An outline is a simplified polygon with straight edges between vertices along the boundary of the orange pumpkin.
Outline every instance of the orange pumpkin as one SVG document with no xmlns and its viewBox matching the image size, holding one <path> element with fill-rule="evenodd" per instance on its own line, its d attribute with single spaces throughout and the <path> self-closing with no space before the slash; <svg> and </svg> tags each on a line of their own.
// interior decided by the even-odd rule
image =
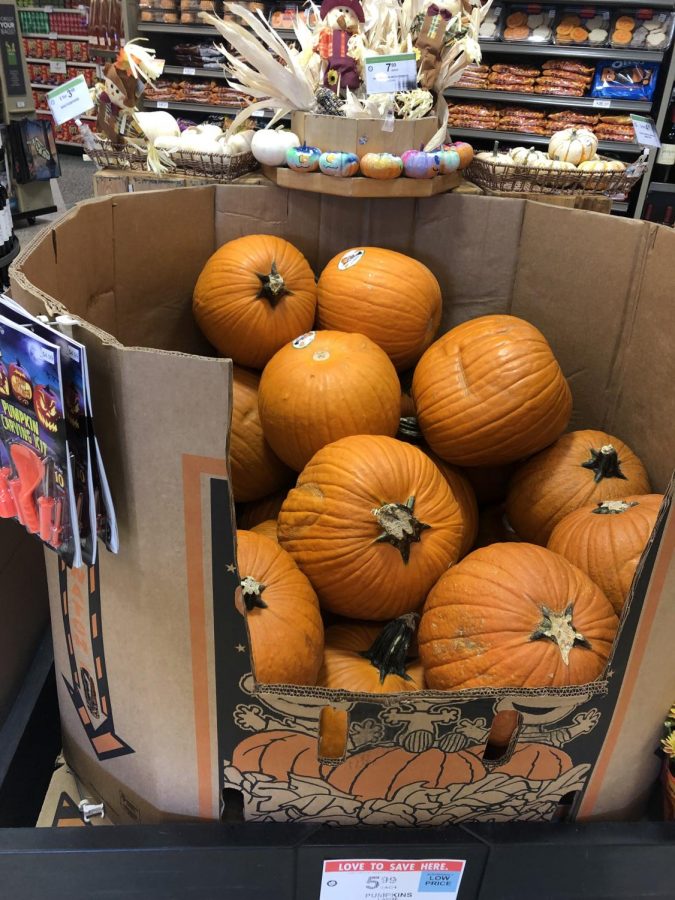
<svg viewBox="0 0 675 900">
<path fill-rule="evenodd" d="M 230 443 L 230 460 L 232 480 L 232 491 L 236 502 L 246 502 L 258 500 L 290 483 L 293 477 L 291 472 L 274 453 L 264 437 L 258 411 L 258 390 L 260 377 L 257 373 L 235 366 L 233 376 L 232 421 Z"/>
<path fill-rule="evenodd" d="M 479 512 L 475 494 L 468 479 L 462 470 L 445 462 L 433 454 L 429 454 L 449 485 L 460 507 L 464 526 L 464 532 L 460 554 L 460 558 L 464 557 L 472 548 L 477 537 L 479 521 Z"/>
<path fill-rule="evenodd" d="M 427 686 L 436 689 L 559 687 L 592 682 L 600 676 L 607 660 L 619 622 L 610 603 L 589 577 L 560 556 L 534 544 L 495 544 L 475 551 L 443 575 L 428 596 L 419 629 L 418 640 Z"/>
<path fill-rule="evenodd" d="M 412 367 L 433 340 L 440 324 L 442 298 L 439 284 L 432 272 L 423 264 L 398 252 L 374 247 L 361 247 L 340 253 L 327 264 L 318 281 L 318 320 L 321 328 L 341 330 L 353 330 L 366 335 L 385 351 L 399 371 Z"/>
<path fill-rule="evenodd" d="M 371 620 L 387 620 L 415 610 L 443 571 L 458 558 L 464 531 L 460 508 L 445 480 L 429 458 L 420 449 L 388 437 L 361 435 L 344 438 L 320 450 L 301 473 L 297 485 L 285 499 L 278 521 L 279 542 L 291 554 L 317 590 L 323 607 L 346 617 Z"/>
<path fill-rule="evenodd" d="M 401 394 L 400 417 L 403 418 L 416 417 L 414 403 L 410 394 L 410 393 L 404 390 Z"/>
<path fill-rule="evenodd" d="M 351 434 L 380 434 L 395 436 L 398 427 L 400 403 L 400 388 L 395 369 L 383 351 L 364 335 L 333 331 L 307 333 L 281 349 L 266 366 L 261 379 L 259 391 L 259 412 L 266 438 L 277 455 L 294 470 L 300 471 L 316 452 L 327 444 Z"/>
<path fill-rule="evenodd" d="M 260 534 L 278 543 L 277 532 L 277 523 L 276 519 L 268 519 L 253 527 L 250 530 L 255 533 Z"/>
<path fill-rule="evenodd" d="M 485 767 L 477 756 L 468 751 L 448 753 L 436 748 L 428 749 L 420 753 L 413 753 L 399 747 L 378 747 L 358 753 L 336 766 L 328 776 L 327 781 L 335 788 L 364 800 L 381 799 L 392 800 L 399 789 L 420 782 L 424 787 L 444 788 L 457 784 L 467 784 L 479 781 L 486 775 Z"/>
<path fill-rule="evenodd" d="M 526 321 L 509 315 L 489 315 L 470 320 L 449 331 L 428 349 L 416 367 L 413 380 L 413 396 L 421 429 L 430 448 L 444 460 L 463 466 L 485 466 L 509 463 L 534 453 L 556 440 L 568 424 L 572 407 L 570 390 L 550 347 L 541 332 Z"/>
<path fill-rule="evenodd" d="M 543 744 L 533 743 L 517 744 L 513 753 L 507 762 L 494 768 L 493 772 L 504 773 L 516 777 L 523 777 L 529 780 L 553 780 L 573 768 L 573 761 L 567 753 L 555 747 Z"/>
<path fill-rule="evenodd" d="M 245 530 L 250 530 L 269 519 L 276 519 L 283 503 L 287 495 L 287 491 L 280 491 L 258 501 L 237 505 L 236 518 L 238 528 Z"/>
<path fill-rule="evenodd" d="M 628 495 L 649 493 L 650 488 L 648 476 L 641 462 L 628 446 L 617 438 L 603 432 L 585 430 L 567 433 L 553 445 L 535 456 L 516 471 L 510 485 L 506 507 L 507 518 L 518 535 L 525 541 L 546 545 L 555 526 L 569 513 L 577 509 L 606 500 L 616 500 Z"/>
<path fill-rule="evenodd" d="M 567 515 L 554 528 L 548 543 L 548 549 L 560 554 L 587 574 L 604 592 L 614 607 L 617 614 L 621 612 L 631 586 L 639 560 L 653 530 L 663 498 L 660 494 L 628 496 L 624 500 L 604 501 L 595 506 L 585 507 Z"/>
<path fill-rule="evenodd" d="M 237 531 L 237 553 L 238 569 L 241 581 L 241 595 L 251 642 L 255 676 L 258 682 L 306 685 L 314 685 L 322 663 L 324 633 L 316 595 L 307 579 L 284 550 L 271 540 L 262 535 L 247 531 Z"/>
<path fill-rule="evenodd" d="M 250 235 L 230 241 L 218 249 L 207 262 L 198 279 L 193 295 L 193 310 L 196 321 L 206 337 L 222 354 L 240 365 L 262 369 L 275 352 L 292 339 L 312 327 L 316 304 L 316 287 L 314 275 L 304 256 L 286 240 L 272 235 Z"/>
<path fill-rule="evenodd" d="M 258 773 L 268 775 L 280 781 L 287 781 L 289 774 L 315 778 L 320 777 L 317 739 L 305 734 L 281 730 L 273 730 L 256 733 L 248 737 L 237 745 L 233 753 L 232 764 L 243 773 Z"/>
<path fill-rule="evenodd" d="M 323 666 L 319 675 L 318 684 L 331 689 L 380 694 L 422 690 L 424 686 L 421 663 L 408 661 L 410 643 L 415 633 L 418 617 L 414 614 L 407 614 L 381 627 L 360 622 L 347 622 L 331 626 L 326 630 Z"/>
</svg>

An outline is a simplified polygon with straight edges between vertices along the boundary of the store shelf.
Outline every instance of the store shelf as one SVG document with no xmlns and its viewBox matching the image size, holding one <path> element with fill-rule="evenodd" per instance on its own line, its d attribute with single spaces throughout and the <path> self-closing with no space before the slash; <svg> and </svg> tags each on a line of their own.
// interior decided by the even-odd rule
<svg viewBox="0 0 675 900">
<path fill-rule="evenodd" d="M 26 57 L 26 62 L 28 63 L 48 65 L 52 62 L 59 61 L 62 61 L 51 58 L 34 58 Z M 85 62 L 65 60 L 67 66 L 72 66 L 82 68 L 96 68 L 96 64 L 91 62 Z"/>
<path fill-rule="evenodd" d="M 206 104 L 174 101 L 165 101 L 143 100 L 143 106 L 147 109 L 170 109 L 175 111 L 190 112 L 198 112 L 208 114 L 220 114 L 224 115 L 235 114 L 241 111 L 242 107 L 235 106 Z"/>
<path fill-rule="evenodd" d="M 53 13 L 58 14 L 64 13 L 78 15 L 80 16 L 88 14 L 89 8 L 83 5 L 76 8 L 57 7 L 47 5 L 49 6 L 20 6 L 16 8 L 20 11 L 35 12 L 43 12 L 49 14 Z"/>
<path fill-rule="evenodd" d="M 480 45 L 484 54 L 488 54 L 540 56 L 549 58 L 562 57 L 581 59 L 596 59 L 617 58 L 630 60 L 661 61 L 665 55 L 663 51 L 632 49 L 620 49 L 609 47 L 602 48 L 530 43 L 481 41 Z"/>
<path fill-rule="evenodd" d="M 56 139 L 55 142 L 56 146 L 64 147 L 67 148 L 71 148 L 84 149 L 84 145 L 80 143 L 60 140 Z"/>
<path fill-rule="evenodd" d="M 232 77 L 221 69 L 214 70 L 205 68 L 196 68 L 179 66 L 165 65 L 163 74 L 184 76 L 189 77 L 197 77 L 215 80 L 225 80 Z"/>
<path fill-rule="evenodd" d="M 675 184 L 671 183 L 651 182 L 648 189 L 652 190 L 667 193 L 675 193 Z"/>
<path fill-rule="evenodd" d="M 75 35 L 61 34 L 56 32 L 38 33 L 33 33 L 25 32 L 20 29 L 21 36 L 25 38 L 31 38 L 51 40 L 51 39 L 68 40 L 88 43 L 88 35 L 86 34 Z M 55 34 L 55 39 L 49 36 Z"/>
<path fill-rule="evenodd" d="M 456 128 L 450 125 L 449 130 L 453 138 L 464 138 L 469 141 L 473 140 L 504 141 L 510 143 L 516 141 L 528 146 L 533 145 L 547 145 L 551 137 L 533 134 L 493 130 L 471 129 Z M 598 141 L 598 150 L 607 152 L 639 154 L 642 149 L 640 145 L 629 142 L 603 141 Z"/>
<path fill-rule="evenodd" d="M 612 212 L 620 213 L 624 213 L 628 211 L 629 207 L 628 201 L 612 201 Z"/>
<path fill-rule="evenodd" d="M 652 109 L 651 101 L 612 100 L 607 107 L 607 101 L 600 101 L 601 105 L 597 105 L 596 99 L 591 97 L 567 97 L 503 91 L 462 88 L 445 90 L 445 97 L 453 99 L 495 101 L 542 106 L 551 106 L 567 108 L 592 109 L 600 109 L 605 116 L 610 110 L 647 113 Z"/>
<path fill-rule="evenodd" d="M 213 26 L 203 25 L 191 25 L 141 22 L 139 21 L 137 25 L 138 32 L 175 34 L 204 36 L 208 36 L 212 37 L 218 33 Z M 296 39 L 294 31 L 290 29 L 277 29 L 277 34 L 285 40 Z"/>
</svg>

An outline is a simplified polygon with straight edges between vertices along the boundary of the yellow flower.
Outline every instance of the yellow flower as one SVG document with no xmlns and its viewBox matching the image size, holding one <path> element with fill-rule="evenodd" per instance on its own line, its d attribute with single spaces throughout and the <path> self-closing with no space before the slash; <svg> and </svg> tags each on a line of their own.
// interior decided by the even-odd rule
<svg viewBox="0 0 675 900">
<path fill-rule="evenodd" d="M 675 733 L 671 733 L 668 737 L 663 739 L 661 742 L 664 751 L 667 756 L 671 757 L 675 757 Z"/>
<path fill-rule="evenodd" d="M 669 719 L 671 719 L 675 720 L 675 706 L 672 706 L 670 710 L 668 716 Z"/>
<path fill-rule="evenodd" d="M 327 73 L 326 80 L 329 85 L 333 86 L 338 84 L 339 79 L 339 75 L 337 71 L 333 69 L 329 69 Z"/>
</svg>

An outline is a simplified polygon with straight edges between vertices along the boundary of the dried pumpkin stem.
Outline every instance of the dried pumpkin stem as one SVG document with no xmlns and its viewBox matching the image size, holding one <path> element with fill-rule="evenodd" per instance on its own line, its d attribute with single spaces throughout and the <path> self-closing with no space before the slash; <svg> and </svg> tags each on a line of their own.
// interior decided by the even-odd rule
<svg viewBox="0 0 675 900">
<path fill-rule="evenodd" d="M 635 506 L 639 505 L 637 501 L 632 501 L 630 502 L 619 500 L 613 501 L 601 501 L 596 508 L 591 511 L 595 514 L 602 515 L 613 515 L 620 514 Z"/>
<path fill-rule="evenodd" d="M 375 539 L 375 543 L 389 543 L 398 549 L 405 564 L 409 562 L 411 543 L 420 542 L 422 531 L 431 527 L 421 522 L 413 515 L 415 496 L 408 498 L 406 504 L 388 503 L 371 511 L 382 530 L 382 534 Z"/>
<path fill-rule="evenodd" d="M 387 623 L 368 650 L 362 651 L 360 655 L 371 662 L 374 667 L 379 670 L 381 684 L 385 682 L 386 677 L 393 674 L 398 676 L 408 681 L 412 679 L 406 671 L 406 662 L 409 651 L 409 647 L 416 630 L 419 619 L 419 615 L 415 613 L 409 613 Z"/>
<path fill-rule="evenodd" d="M 594 480 L 597 484 L 604 478 L 617 478 L 626 480 L 626 476 L 622 472 L 619 459 L 615 448 L 610 444 L 601 447 L 599 451 L 591 449 L 591 458 L 580 465 L 585 468 L 592 470 L 594 473 Z"/>
<path fill-rule="evenodd" d="M 418 444 L 422 443 L 424 439 L 418 423 L 417 417 L 413 416 L 400 417 L 398 432 L 396 436 L 399 440 L 414 444 Z"/>
<path fill-rule="evenodd" d="M 265 585 L 257 581 L 250 576 L 246 576 L 241 580 L 240 584 L 242 591 L 242 598 L 247 611 L 251 611 L 255 608 L 263 609 L 268 607 L 267 603 L 262 598 L 262 594 L 266 587 Z"/>
<path fill-rule="evenodd" d="M 573 622 L 573 604 L 569 604 L 564 611 L 560 613 L 550 610 L 545 606 L 541 607 L 543 618 L 537 630 L 530 636 L 531 641 L 547 639 L 556 643 L 564 663 L 568 667 L 571 649 L 576 646 L 581 646 L 587 649 L 591 649 L 591 645 L 580 632 L 575 629 Z"/>
<path fill-rule="evenodd" d="M 261 283 L 261 288 L 258 297 L 267 299 L 273 306 L 284 296 L 288 294 L 283 277 L 278 270 L 275 261 L 272 261 L 270 273 L 266 275 L 257 273 Z"/>
</svg>

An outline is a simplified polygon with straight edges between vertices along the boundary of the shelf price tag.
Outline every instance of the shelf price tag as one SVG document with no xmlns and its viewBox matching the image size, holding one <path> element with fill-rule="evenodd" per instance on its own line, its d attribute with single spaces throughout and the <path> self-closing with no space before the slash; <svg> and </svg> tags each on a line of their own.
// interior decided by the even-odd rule
<svg viewBox="0 0 675 900">
<path fill-rule="evenodd" d="M 49 69 L 50 73 L 55 74 L 66 74 L 67 70 L 66 61 L 60 60 L 52 60 L 49 64 Z"/>
<path fill-rule="evenodd" d="M 631 119 L 635 136 L 635 142 L 644 147 L 660 148 L 661 144 L 660 140 L 653 121 L 648 117 L 642 117 L 631 113 Z"/>
<path fill-rule="evenodd" d="M 54 40 L 58 39 L 58 34 L 56 31 L 52 31 L 48 33 L 48 37 L 50 40 Z"/>
<path fill-rule="evenodd" d="M 465 860 L 399 860 L 356 859 L 352 860 L 324 860 L 320 896 L 320 900 L 396 900 L 403 897 L 414 900 L 456 900 L 465 866 Z"/>
<path fill-rule="evenodd" d="M 366 89 L 368 94 L 381 93 L 392 93 L 414 89 L 417 85 L 417 60 L 414 53 L 385 56 L 367 57 L 364 62 L 366 77 Z"/>
<path fill-rule="evenodd" d="M 94 107 L 94 103 L 84 77 L 80 75 L 59 86 L 47 94 L 47 101 L 55 122 L 58 126 L 82 115 Z"/>
<path fill-rule="evenodd" d="M 196 73 L 196 69 L 192 67 L 184 67 L 182 71 L 184 76 L 194 76 Z"/>
<path fill-rule="evenodd" d="M 166 101 L 157 101 L 156 104 L 156 108 L 159 109 L 168 109 L 170 104 Z"/>
<path fill-rule="evenodd" d="M 593 108 L 602 108 L 607 109 L 611 108 L 611 100 L 601 99 L 594 99 L 592 104 Z"/>
</svg>

